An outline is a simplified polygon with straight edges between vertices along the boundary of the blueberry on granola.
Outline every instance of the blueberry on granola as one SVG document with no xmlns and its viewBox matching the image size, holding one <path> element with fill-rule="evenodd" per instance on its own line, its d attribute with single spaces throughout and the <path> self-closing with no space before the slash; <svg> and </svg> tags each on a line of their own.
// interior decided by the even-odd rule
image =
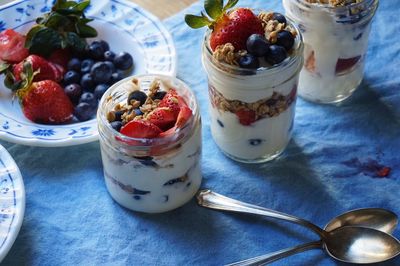
<svg viewBox="0 0 400 266">
<path fill-rule="evenodd" d="M 270 45 L 263 35 L 257 34 L 252 34 L 247 40 L 246 44 L 247 50 L 249 53 L 255 56 L 260 57 L 264 56 L 268 53 L 269 45 Z"/>
<path fill-rule="evenodd" d="M 253 55 L 249 54 L 247 54 L 243 56 L 239 59 L 239 66 L 243 68 L 250 69 L 255 69 L 259 68 L 259 62 L 258 58 Z"/>
<path fill-rule="evenodd" d="M 287 50 L 285 51 L 290 51 L 292 48 L 295 42 L 295 40 L 293 36 L 289 31 L 284 30 L 277 33 L 277 40 L 276 44 L 282 46 Z"/>
<path fill-rule="evenodd" d="M 145 92 L 138 90 L 134 90 L 136 91 L 131 92 L 128 97 L 128 101 L 127 99 L 128 104 L 132 104 L 131 103 L 132 100 L 139 101 L 140 103 L 140 105 L 142 105 L 146 102 L 147 98 L 147 96 Z"/>
<path fill-rule="evenodd" d="M 115 130 L 119 132 L 122 126 L 122 122 L 120 121 L 114 121 L 110 123 L 111 127 Z"/>
<path fill-rule="evenodd" d="M 287 53 L 285 48 L 281 46 L 275 45 L 271 45 L 269 48 L 269 52 L 267 56 L 265 57 L 266 61 L 272 65 L 278 64 L 284 61 L 287 57 Z"/>
<path fill-rule="evenodd" d="M 273 19 L 279 21 L 277 22 L 282 23 L 286 24 L 287 22 L 286 17 L 280 13 L 276 12 L 274 12 L 273 15 Z"/>
</svg>

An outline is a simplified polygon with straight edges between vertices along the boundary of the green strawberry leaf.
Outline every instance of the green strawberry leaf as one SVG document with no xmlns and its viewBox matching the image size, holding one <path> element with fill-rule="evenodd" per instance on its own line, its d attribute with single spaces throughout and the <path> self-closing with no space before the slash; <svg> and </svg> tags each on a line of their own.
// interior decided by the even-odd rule
<svg viewBox="0 0 400 266">
<path fill-rule="evenodd" d="M 9 68 L 10 66 L 11 65 L 6 63 L 0 62 L 0 74 L 6 73 L 6 72 Z"/>
<path fill-rule="evenodd" d="M 214 23 L 211 21 L 202 13 L 201 16 L 191 15 L 190 14 L 186 15 L 185 16 L 185 22 L 192 28 L 196 29 L 201 28 L 205 26 L 210 26 Z"/>
<path fill-rule="evenodd" d="M 82 13 L 90 4 L 90 0 L 86 0 L 88 1 L 83 1 L 74 6 L 74 9 L 77 10 L 81 11 Z"/>
<path fill-rule="evenodd" d="M 233 7 L 237 4 L 239 0 L 229 0 L 223 9 L 223 13 L 224 12 Z"/>
<path fill-rule="evenodd" d="M 223 9 L 223 0 L 205 0 L 204 6 L 207 14 L 212 18 L 215 20 L 216 20 L 222 15 Z"/>
<path fill-rule="evenodd" d="M 75 33 L 71 32 L 69 32 L 68 34 L 67 32 L 66 38 L 68 45 L 74 49 L 75 50 L 79 52 L 84 50 L 86 46 L 86 42 L 82 39 Z"/>
<path fill-rule="evenodd" d="M 85 24 L 79 23 L 78 22 L 75 26 L 76 28 L 76 32 L 78 35 L 78 37 L 88 38 L 92 38 L 97 36 L 97 31 L 92 27 Z"/>
<path fill-rule="evenodd" d="M 38 54 L 46 56 L 50 55 L 51 53 L 54 49 L 58 49 L 62 47 L 62 38 L 58 32 L 50 28 L 44 27 L 43 27 L 36 32 L 30 41 L 29 51 L 33 54 Z"/>
</svg>

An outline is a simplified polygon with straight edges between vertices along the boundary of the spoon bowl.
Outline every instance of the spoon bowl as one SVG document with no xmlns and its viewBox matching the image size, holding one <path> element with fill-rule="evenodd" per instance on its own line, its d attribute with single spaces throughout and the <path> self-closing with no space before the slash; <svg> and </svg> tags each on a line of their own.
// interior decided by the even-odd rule
<svg viewBox="0 0 400 266">
<path fill-rule="evenodd" d="M 337 260 L 348 263 L 366 264 L 382 262 L 393 258 L 400 254 L 400 242 L 392 236 L 379 230 L 363 227 L 347 226 L 340 227 L 330 232 L 324 243 L 324 247 L 328 254 Z"/>
</svg>

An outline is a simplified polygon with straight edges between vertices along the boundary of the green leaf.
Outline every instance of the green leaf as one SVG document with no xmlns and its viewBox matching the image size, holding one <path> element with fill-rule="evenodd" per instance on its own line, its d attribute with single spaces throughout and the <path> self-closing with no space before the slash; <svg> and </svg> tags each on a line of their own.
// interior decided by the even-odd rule
<svg viewBox="0 0 400 266">
<path fill-rule="evenodd" d="M 185 16 L 185 22 L 192 28 L 196 29 L 201 28 L 205 26 L 209 26 L 212 25 L 212 21 L 210 21 L 202 12 L 202 16 L 191 15 L 189 14 Z"/>
<path fill-rule="evenodd" d="M 68 45 L 74 49 L 74 50 L 78 51 L 82 51 L 84 50 L 86 46 L 86 43 L 83 38 L 82 40 L 76 33 L 70 32 L 68 32 L 66 37 Z"/>
<path fill-rule="evenodd" d="M 42 25 L 34 25 L 30 30 L 27 35 L 25 43 L 25 48 L 31 49 L 30 48 L 32 45 L 32 38 L 36 35 L 38 31 L 44 28 L 46 28 Z"/>
<path fill-rule="evenodd" d="M 58 28 L 63 27 L 65 28 L 69 23 L 70 25 L 70 20 L 66 17 L 58 13 L 54 12 L 55 13 L 51 13 L 51 14 L 44 23 L 46 26 L 54 29 Z"/>
<path fill-rule="evenodd" d="M 62 37 L 61 36 L 58 32 L 50 28 L 44 27 L 43 28 L 37 31 L 32 37 L 30 42 L 31 44 L 29 48 L 30 53 L 37 54 L 41 55 L 46 57 L 46 56 L 50 55 L 53 50 L 61 48 Z"/>
<path fill-rule="evenodd" d="M 90 1 L 83 1 L 79 3 L 75 6 L 74 7 L 75 10 L 83 11 L 90 5 Z"/>
<path fill-rule="evenodd" d="M 0 62 L 0 74 L 6 73 L 6 72 L 10 66 L 11 65 L 6 63 Z"/>
<path fill-rule="evenodd" d="M 224 12 L 233 7 L 237 4 L 239 0 L 229 0 L 223 9 L 223 13 Z"/>
<path fill-rule="evenodd" d="M 223 0 L 205 0 L 204 6 L 207 14 L 212 18 L 215 20 L 216 20 L 222 15 L 223 7 Z"/>
<path fill-rule="evenodd" d="M 83 38 L 92 38 L 97 37 L 97 31 L 92 27 L 84 24 L 78 23 L 76 26 L 76 31 L 79 36 Z"/>
</svg>

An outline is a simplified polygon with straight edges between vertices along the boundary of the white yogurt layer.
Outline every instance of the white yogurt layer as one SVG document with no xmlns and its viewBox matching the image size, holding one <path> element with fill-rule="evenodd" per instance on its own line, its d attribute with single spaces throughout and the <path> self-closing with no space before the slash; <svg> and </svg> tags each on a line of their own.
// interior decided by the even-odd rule
<svg viewBox="0 0 400 266">
<path fill-rule="evenodd" d="M 107 144 L 101 141 L 101 149 L 105 179 L 108 190 L 112 197 L 121 205 L 132 210 L 150 213 L 157 213 L 171 210 L 183 205 L 193 197 L 199 188 L 202 180 L 200 163 L 201 151 L 201 127 L 199 123 L 191 137 L 179 147 L 172 151 L 164 155 L 141 159 L 130 156 L 110 148 Z"/>
<path fill-rule="evenodd" d="M 283 0 L 283 4 L 286 11 L 286 15 L 298 23 L 302 33 L 305 45 L 304 56 L 305 64 L 300 76 L 299 91 L 299 95 L 309 100 L 326 103 L 341 101 L 351 95 L 361 82 L 363 77 L 365 61 L 365 55 L 367 50 L 370 27 L 370 23 L 349 23 L 337 22 L 337 17 L 333 14 L 328 12 L 323 8 L 313 8 L 311 12 L 299 8 L 297 1 L 289 0 Z M 352 62 L 343 62 L 343 60 Z"/>
</svg>

